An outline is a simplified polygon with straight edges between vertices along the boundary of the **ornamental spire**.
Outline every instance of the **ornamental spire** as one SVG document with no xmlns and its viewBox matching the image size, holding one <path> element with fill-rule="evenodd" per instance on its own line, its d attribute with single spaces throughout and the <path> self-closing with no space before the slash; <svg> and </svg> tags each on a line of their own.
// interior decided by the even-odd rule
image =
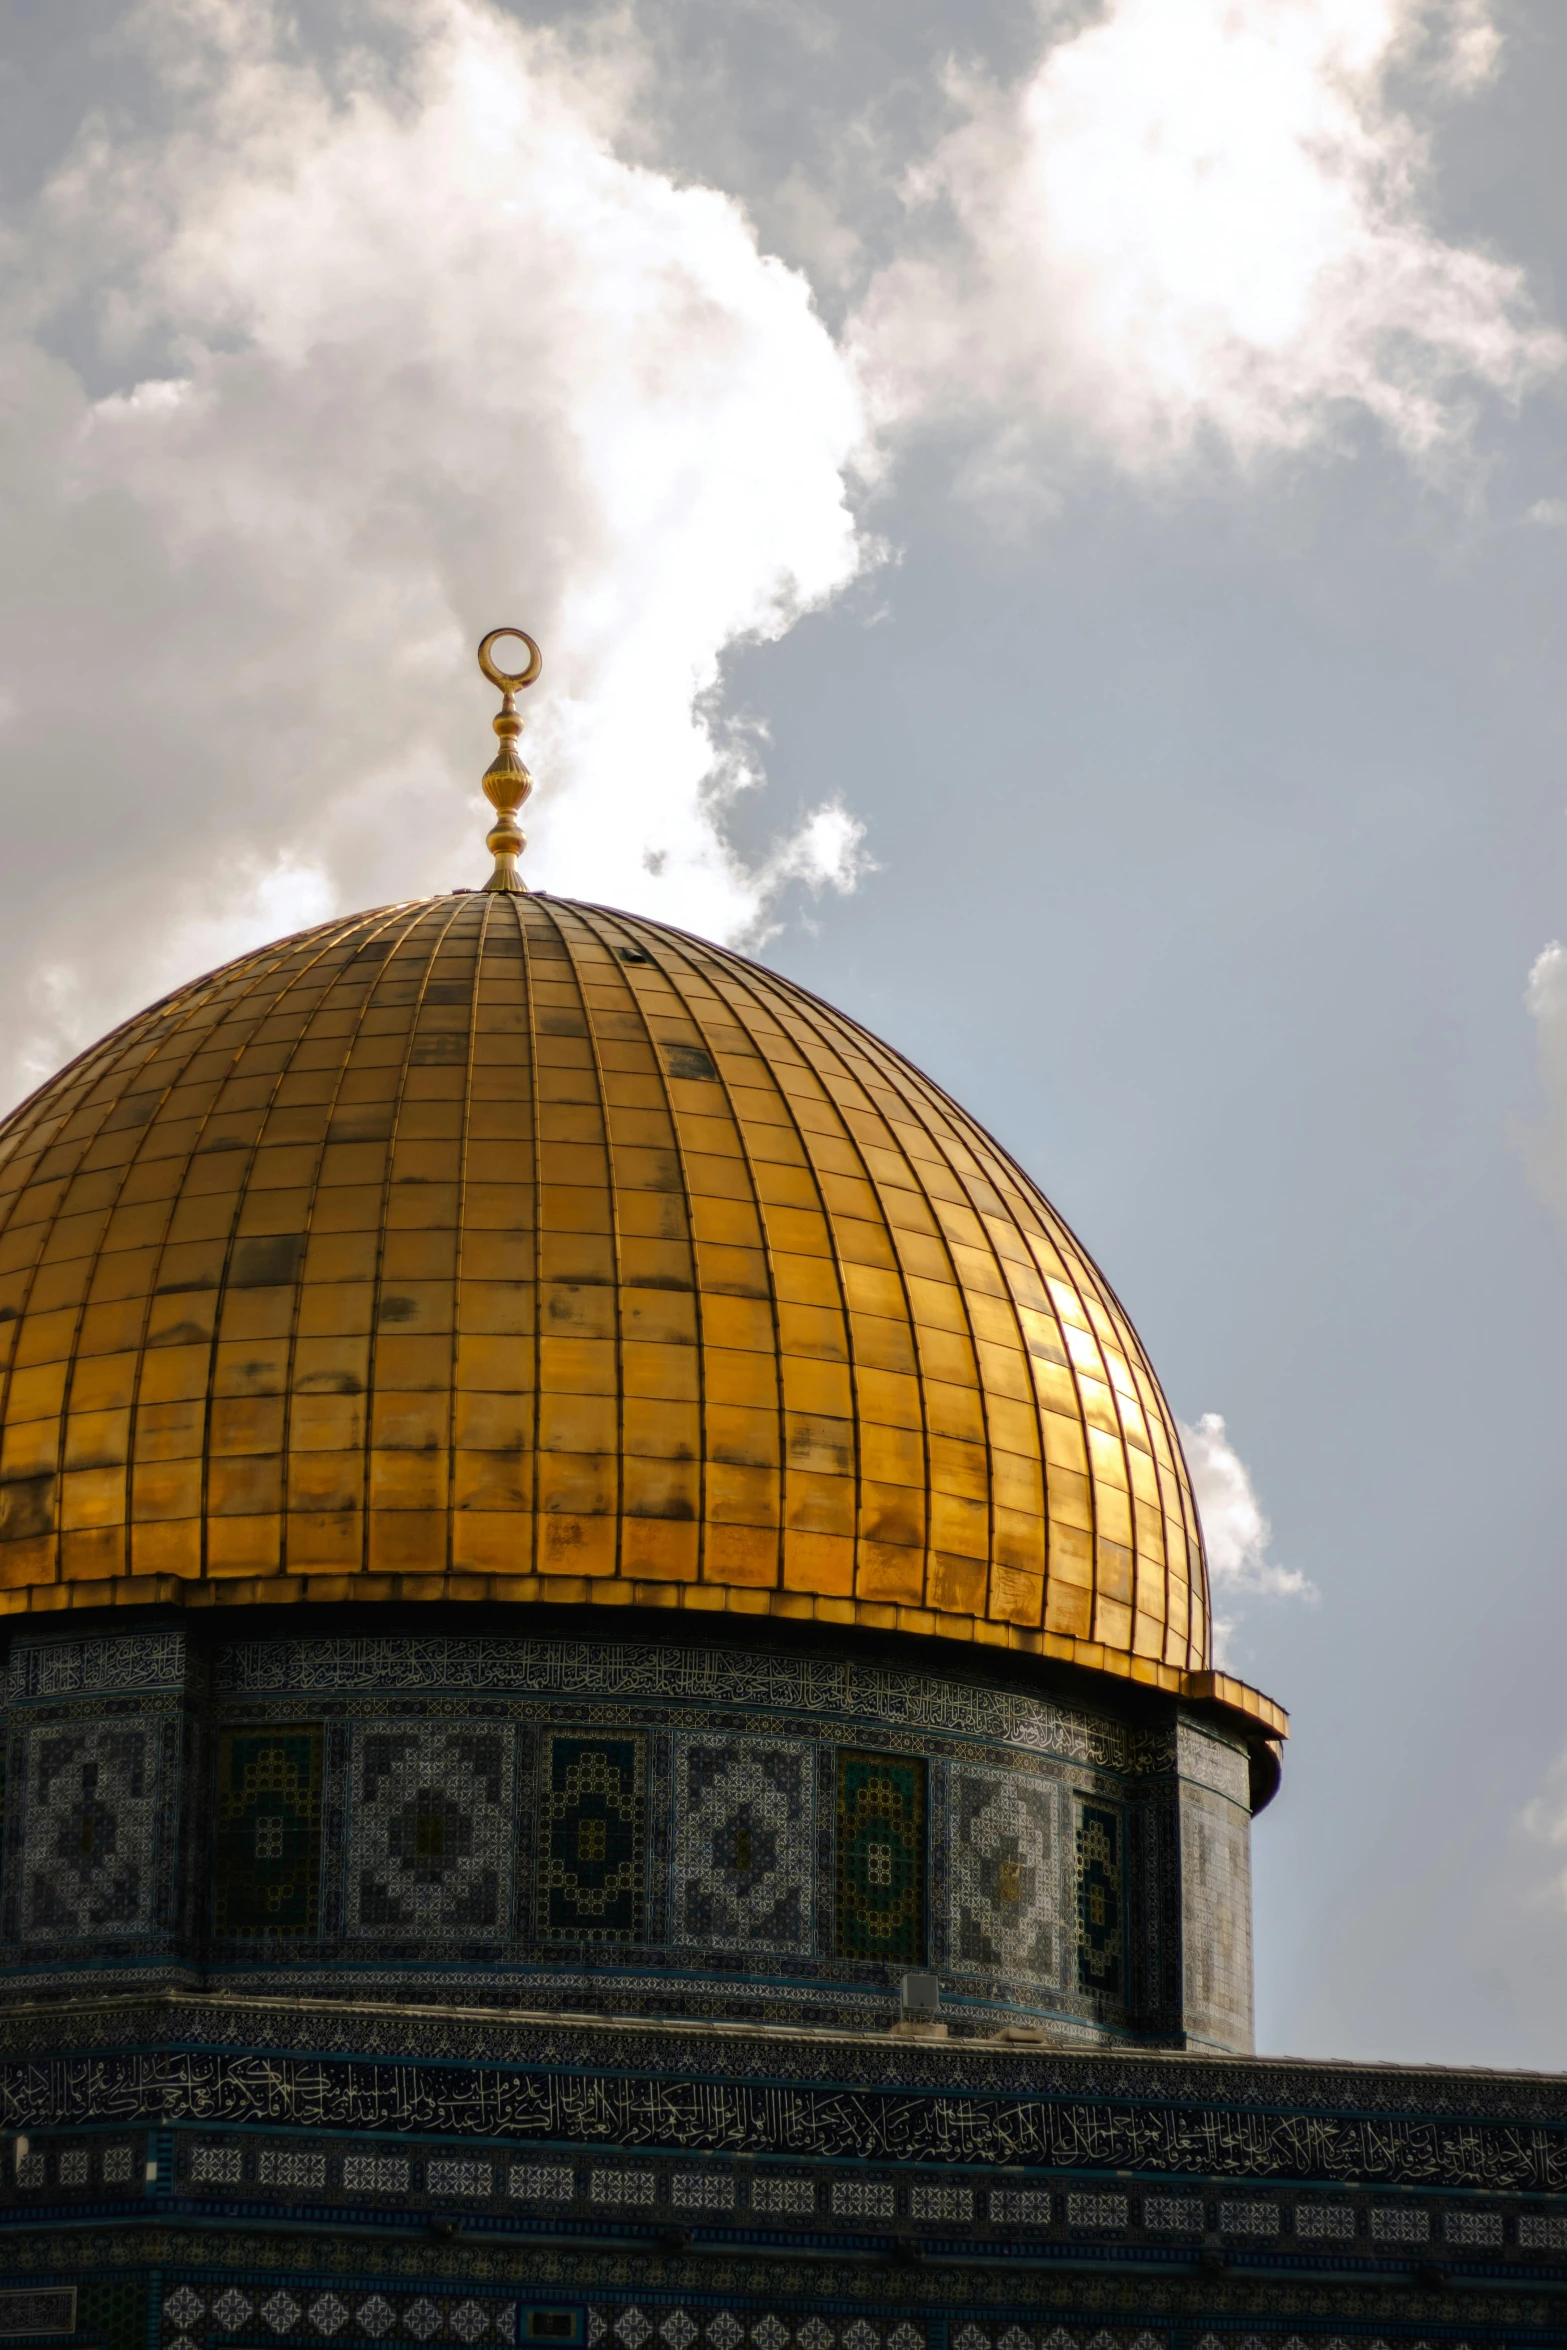
<svg viewBox="0 0 1567 2350">
<path fill-rule="evenodd" d="M 514 746 L 524 724 L 516 712 L 515 695 L 535 682 L 543 665 L 538 644 L 521 629 L 503 626 L 487 633 L 477 651 L 482 674 L 503 693 L 502 707 L 491 722 L 501 745 L 483 780 L 483 788 L 498 817 L 485 842 L 495 857 L 494 869 L 484 888 L 488 893 L 527 894 L 527 885 L 518 874 L 516 860 L 526 841 L 514 818 L 532 789 L 532 778 Z M 500 639 L 516 638 L 528 649 L 526 668 L 514 673 L 500 669 L 493 660 L 491 650 Z"/>
</svg>

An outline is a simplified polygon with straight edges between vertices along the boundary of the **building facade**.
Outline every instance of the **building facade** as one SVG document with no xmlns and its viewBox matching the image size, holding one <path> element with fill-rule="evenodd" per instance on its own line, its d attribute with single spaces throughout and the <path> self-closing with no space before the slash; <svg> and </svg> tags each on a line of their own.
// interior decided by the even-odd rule
<svg viewBox="0 0 1567 2350">
<path fill-rule="evenodd" d="M 881 1042 L 759 965 L 641 919 L 528 894 L 517 884 L 512 694 L 499 720 L 493 884 L 321 926 L 179 990 L 81 1057 L 0 1127 L 0 1599 L 7 1636 L 0 1884 L 0 2340 L 151 2350 L 590 2344 L 613 2350 L 1250 2350 L 1549 2337 L 1567 2304 L 1567 2111 L 1555 2080 L 1276 2063 L 1252 2055 L 1249 1829 L 1279 1780 L 1280 1709 L 1214 1666 L 1201 1536 L 1171 1412 L 1115 1293 L 1031 1182 L 960 1108 Z"/>
</svg>

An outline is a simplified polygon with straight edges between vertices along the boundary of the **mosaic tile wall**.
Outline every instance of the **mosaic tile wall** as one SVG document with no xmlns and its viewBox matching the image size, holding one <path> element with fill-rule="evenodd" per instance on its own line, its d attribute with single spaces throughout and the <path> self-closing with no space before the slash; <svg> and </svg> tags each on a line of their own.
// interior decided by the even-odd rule
<svg viewBox="0 0 1567 2350">
<path fill-rule="evenodd" d="M 1057 1992 L 1066 1990 L 1065 1953 L 1075 1940 L 1060 1912 L 1063 1788 L 994 1770 L 958 1769 L 951 1775 L 952 1845 L 953 1961 L 963 1969 L 1028 1981 Z"/>
<path fill-rule="evenodd" d="M 158 1890 L 154 1851 L 161 1744 L 156 1723 L 83 1723 L 34 1729 L 26 1738 L 20 1759 L 32 1823 L 22 1894 L 22 1931 L 30 1941 L 129 1936 L 147 1932 L 153 1924 Z"/>
<path fill-rule="evenodd" d="M 683 1742 L 678 1764 L 673 1862 L 675 1938 L 678 1942 L 756 1952 L 808 1953 L 815 1945 L 815 1775 L 801 1746 L 777 1740 L 744 1739 L 728 1742 L 693 1737 Z"/>
<path fill-rule="evenodd" d="M 549 2342 L 580 2350 L 1474 2350 L 1526 2341 L 1554 2347 L 1565 2337 L 1551 2298 L 1514 2291 L 1444 2307 L 1429 2291 L 1367 2309 L 1346 2293 L 1297 2313 L 1286 2289 L 1239 2298 L 1218 2284 L 1200 2294 L 1150 2290 L 1140 2312 L 1136 2290 L 1055 2279 L 1005 2295 L 936 2278 L 912 2280 L 885 2273 L 838 2278 L 758 2269 L 724 2289 L 681 2262 L 617 2262 L 613 2277 L 523 2275 L 502 2284 L 482 2274 L 380 2275 L 362 2263 L 230 2261 L 216 2270 L 190 2245 L 183 2264 L 149 2278 L 85 2274 L 80 2282 L 0 2291 L 0 2331 L 6 2338 L 77 2339 L 113 2350 L 273 2350 L 277 2344 L 438 2346 L 475 2350 Z"/>
<path fill-rule="evenodd" d="M 1463 2350 L 1498 2337 L 1486 2324 L 1409 2326 L 1385 2321 L 1383 2332 L 1349 2321 L 1327 2331 L 1309 2325 L 1305 2337 L 1285 2324 L 1190 2324 L 1160 2310 L 1152 2326 L 1125 2315 L 1106 2326 L 1100 2312 L 1063 2325 L 1060 2314 L 928 2309 L 845 2307 L 830 2301 L 784 2307 L 700 2291 L 662 2291 L 657 2284 L 557 2294 L 394 2284 L 382 2289 L 351 2282 L 338 2286 L 307 2275 L 235 2285 L 199 2276 L 163 2280 L 155 2292 L 162 2323 L 152 2338 L 167 2350 L 205 2350 L 289 2341 L 487 2345 L 553 2341 L 583 2350 L 1177 2350 L 1354 2350 Z M 1558 2340 L 1561 2328 L 1537 2323 L 1526 2331 L 1543 2342 Z"/>
<path fill-rule="evenodd" d="M 920 1966 L 927 1960 L 926 1767 L 921 1759 L 840 1751 L 836 1759 L 835 1839 L 837 1894 L 837 1948 L 840 1955 Z"/>
<path fill-rule="evenodd" d="M 1125 1833 L 1121 1808 L 1111 1802 L 1079 1800 L 1075 1808 L 1075 1869 L 1078 1989 L 1119 2000 L 1123 1993 L 1125 1970 Z"/>
<path fill-rule="evenodd" d="M 404 1932 L 430 1938 L 476 1936 L 503 1940 L 509 1931 L 516 1852 L 514 1741 L 505 1725 L 458 1726 L 416 1722 L 389 1728 L 354 1725 L 347 1855 L 348 1931 L 358 1935 Z"/>
<path fill-rule="evenodd" d="M 322 1778 L 322 1733 L 308 1724 L 268 1729 L 225 1729 L 220 1732 L 213 1828 L 213 1931 L 218 1937 L 311 1937 L 319 1930 Z"/>
<path fill-rule="evenodd" d="M 581 1643 L 493 1638 L 213 1642 L 159 1632 L 17 1642 L 11 1653 L 2 1954 L 43 1987 L 104 1978 L 105 1960 L 207 1972 L 258 1990 L 280 1965 L 293 1983 L 339 1994 L 505 1995 L 532 2007 L 700 2014 L 881 2028 L 894 2019 L 901 1972 L 929 1966 L 942 1978 L 944 2021 L 961 2034 L 1014 2025 L 1180 2038 L 1182 1982 L 1198 1987 L 1200 2039 L 1244 2047 L 1250 2028 L 1245 1751 L 1217 1737 L 1097 1714 L 1007 1686 L 809 1653 L 764 1656 L 629 1643 L 584 1655 Z"/>
<path fill-rule="evenodd" d="M 538 1930 L 542 1938 L 572 1942 L 646 1942 L 647 1819 L 645 1746 L 642 1738 L 571 1737 L 545 1733 L 546 1762 L 540 1806 Z"/>
<path fill-rule="evenodd" d="M 0 2011 L 1 2337 L 70 2337 L 99 2350 L 324 2350 L 335 2342 L 507 2349 L 537 2340 L 637 2350 L 1150 2350 L 1518 2349 L 1567 2341 L 1567 2084 L 1551 2077 L 1354 2066 L 1029 2049 L 1009 2043 L 725 2035 L 698 2025 L 608 2024 L 413 2006 L 372 2011 L 194 1995 Z"/>
</svg>

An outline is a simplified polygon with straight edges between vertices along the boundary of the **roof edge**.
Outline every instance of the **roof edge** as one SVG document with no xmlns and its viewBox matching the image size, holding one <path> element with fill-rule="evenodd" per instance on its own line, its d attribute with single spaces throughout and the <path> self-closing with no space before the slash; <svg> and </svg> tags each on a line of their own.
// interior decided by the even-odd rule
<svg viewBox="0 0 1567 2350">
<path fill-rule="evenodd" d="M 0 1590 L 0 1615 L 44 1615 L 145 1605 L 199 1609 L 308 1604 L 466 1602 L 645 1608 L 709 1616 L 723 1614 L 922 1635 L 1069 1664 L 1189 1701 L 1220 1706 L 1254 1736 L 1276 1741 L 1288 1737 L 1288 1713 L 1260 1692 L 1224 1673 L 1190 1670 L 1072 1636 L 942 1611 L 799 1591 L 748 1589 L 712 1584 L 543 1575 L 308 1573 L 205 1580 L 160 1574 L 24 1586 Z"/>
</svg>

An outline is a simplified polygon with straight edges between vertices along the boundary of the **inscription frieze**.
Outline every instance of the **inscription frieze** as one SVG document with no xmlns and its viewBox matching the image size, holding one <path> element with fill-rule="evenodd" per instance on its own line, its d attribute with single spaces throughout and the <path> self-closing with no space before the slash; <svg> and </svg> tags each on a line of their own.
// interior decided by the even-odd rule
<svg viewBox="0 0 1567 2350">
<path fill-rule="evenodd" d="M 339 2060 L 268 2052 L 140 2050 L 9 2063 L 0 2072 L 0 2126 L 9 2131 L 86 2125 L 255 2124 L 725 2153 L 1141 2172 L 1167 2175 L 1380 2183 L 1541 2193 L 1567 2191 L 1567 2130 L 1419 2120 L 950 2092 L 913 2093 L 816 2084 L 661 2078 L 474 2065 Z"/>
<path fill-rule="evenodd" d="M 93 1638 L 14 1642 L 8 1662 L 8 1691 L 13 1702 L 97 1693 L 182 1688 L 186 1673 L 186 1645 L 183 1631 L 117 1634 Z"/>
<path fill-rule="evenodd" d="M 1173 1755 L 1172 1732 L 1136 1729 L 1041 1696 L 934 1674 L 831 1657 L 668 1646 L 653 1643 L 454 1637 L 421 1640 L 389 1636 L 236 1642 L 218 1650 L 213 1686 L 222 1695 L 334 1694 L 364 1689 L 489 1693 L 514 1692 L 603 1700 L 654 1699 L 796 1711 L 988 1739 L 1113 1770 L 1167 1768 Z"/>
</svg>

